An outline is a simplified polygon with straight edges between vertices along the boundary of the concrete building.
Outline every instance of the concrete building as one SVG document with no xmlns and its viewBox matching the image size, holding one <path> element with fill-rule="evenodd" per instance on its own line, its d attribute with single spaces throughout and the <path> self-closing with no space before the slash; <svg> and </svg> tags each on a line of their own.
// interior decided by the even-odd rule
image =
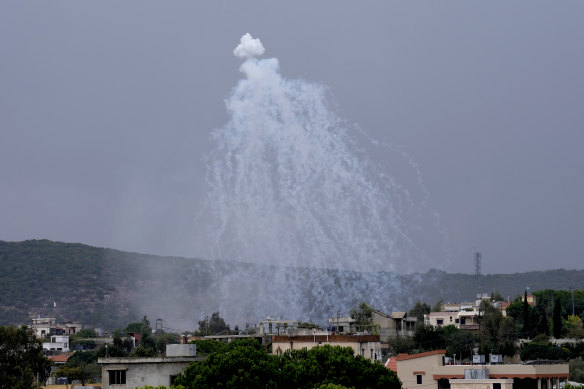
<svg viewBox="0 0 584 389">
<path fill-rule="evenodd" d="M 380 335 L 319 335 L 315 334 L 310 336 L 272 336 L 272 353 L 278 355 L 290 350 L 310 349 L 316 347 L 327 344 L 333 346 L 351 347 L 354 351 L 354 355 L 360 355 L 372 361 L 379 361 L 381 357 Z"/>
<path fill-rule="evenodd" d="M 160 386 L 170 387 L 177 375 L 189 366 L 192 362 L 204 360 L 206 356 L 196 357 L 196 346 L 193 344 L 177 344 L 173 345 L 167 345 L 166 356 L 162 357 L 132 358 L 133 357 L 115 358 L 98 358 L 98 362 L 101 366 L 102 374 L 102 389 L 114 389 L 143 387 L 147 385 L 155 387 Z"/>
<path fill-rule="evenodd" d="M 392 312 L 391 316 L 375 309 L 372 314 L 372 322 L 382 339 L 387 339 L 388 337 L 405 336 L 413 336 L 415 332 L 415 328 L 417 323 L 417 317 L 408 317 L 406 312 Z"/>
<path fill-rule="evenodd" d="M 50 351 L 65 352 L 70 352 L 69 345 L 69 336 L 59 335 L 53 335 L 50 342 L 46 342 L 42 344 L 44 350 Z"/>
<path fill-rule="evenodd" d="M 478 329 L 478 322 L 479 312 L 474 310 L 454 311 L 432 312 L 428 314 L 424 314 L 424 324 L 439 327 L 450 325 L 454 325 L 456 328 L 463 329 Z"/>
<path fill-rule="evenodd" d="M 385 340 L 390 337 L 403 336 L 413 336 L 415 331 L 417 320 L 415 317 L 408 317 L 406 312 L 393 312 L 389 315 L 377 310 L 372 311 L 372 320 L 371 324 L 365 328 L 355 325 L 356 319 L 339 317 L 335 318 L 329 318 L 329 324 L 331 329 L 335 329 L 335 332 L 339 334 L 350 333 L 356 333 L 365 332 L 380 335 L 381 339 Z"/>
<path fill-rule="evenodd" d="M 483 364 L 477 365 L 445 364 L 445 349 L 416 354 L 400 354 L 389 359 L 385 366 L 395 371 L 402 382 L 403 389 L 420 389 L 428 387 L 438 389 L 551 389 L 553 387 L 559 389 L 559 380 L 568 380 L 569 372 L 569 363 L 545 364 Z M 467 382 L 470 378 L 471 382 Z"/>
</svg>

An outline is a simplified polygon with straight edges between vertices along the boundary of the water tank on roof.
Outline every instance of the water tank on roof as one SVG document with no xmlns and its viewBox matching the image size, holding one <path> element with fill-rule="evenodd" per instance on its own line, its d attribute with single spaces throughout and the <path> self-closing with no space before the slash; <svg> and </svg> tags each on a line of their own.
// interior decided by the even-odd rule
<svg viewBox="0 0 584 389">
<path fill-rule="evenodd" d="M 473 355 L 473 364 L 485 364 L 485 355 Z"/>
</svg>

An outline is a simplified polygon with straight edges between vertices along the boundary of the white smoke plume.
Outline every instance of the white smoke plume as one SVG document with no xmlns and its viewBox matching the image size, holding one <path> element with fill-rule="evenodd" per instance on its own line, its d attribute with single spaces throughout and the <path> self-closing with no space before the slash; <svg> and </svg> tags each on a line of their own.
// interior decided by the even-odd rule
<svg viewBox="0 0 584 389">
<path fill-rule="evenodd" d="M 259 39 L 245 33 L 233 54 L 246 59 L 239 69 L 247 76 L 239 82 L 225 103 L 231 119 L 224 127 L 213 131 L 211 136 L 217 147 L 207 157 L 207 182 L 209 186 L 208 210 L 211 214 L 207 244 L 211 242 L 215 258 L 284 266 L 302 266 L 329 269 L 407 271 L 414 265 L 427 265 L 429 259 L 417 252 L 418 237 L 430 223 L 423 218 L 424 207 L 414 195 L 415 187 L 401 185 L 389 169 L 396 166 L 376 163 L 369 154 L 378 144 L 351 128 L 329 108 L 326 86 L 299 80 L 290 80 L 280 75 L 278 58 L 254 59 L 265 51 Z M 391 151 L 383 149 L 375 152 L 387 155 Z"/>
<path fill-rule="evenodd" d="M 348 125 L 331 109 L 327 88 L 320 84 L 288 79 L 280 74 L 278 58 L 259 59 L 253 58 L 264 53 L 263 44 L 246 33 L 233 53 L 244 60 L 239 70 L 246 76 L 238 82 L 225 102 L 231 119 L 222 127 L 210 132 L 215 147 L 206 155 L 208 195 L 199 237 L 202 247 L 207 247 L 216 260 L 211 272 L 192 275 L 207 284 L 206 290 L 212 290 L 212 297 L 200 302 L 208 310 L 225 312 L 228 317 L 252 320 L 268 316 L 280 316 L 304 320 L 333 314 L 340 309 L 347 309 L 364 300 L 383 310 L 393 309 L 398 294 L 403 302 L 404 286 L 395 272 L 410 272 L 417 267 L 427 268 L 436 258 L 419 249 L 424 240 L 435 235 L 432 227 L 434 219 L 427 205 L 427 194 L 411 161 L 406 161 L 406 170 L 399 167 L 400 154 L 367 136 L 365 132 Z M 395 172 L 412 177 L 408 185 Z"/>
<path fill-rule="evenodd" d="M 253 38 L 251 34 L 247 33 L 241 37 L 240 43 L 233 51 L 234 55 L 241 58 L 251 58 L 263 55 L 265 49 L 262 44 L 259 38 Z"/>
</svg>

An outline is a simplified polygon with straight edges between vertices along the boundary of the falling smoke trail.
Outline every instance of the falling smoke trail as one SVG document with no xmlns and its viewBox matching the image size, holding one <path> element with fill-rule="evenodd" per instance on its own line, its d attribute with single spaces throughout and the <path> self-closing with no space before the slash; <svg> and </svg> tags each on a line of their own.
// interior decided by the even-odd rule
<svg viewBox="0 0 584 389">
<path fill-rule="evenodd" d="M 207 206 L 211 219 L 205 240 L 212 246 L 215 258 L 264 265 L 260 272 L 257 266 L 239 267 L 235 272 L 218 265 L 215 276 L 214 297 L 217 305 L 231 317 L 257 318 L 280 309 L 289 317 L 303 317 L 331 312 L 363 300 L 375 302 L 378 308 L 391 307 L 390 296 L 403 288 L 395 271 L 411 271 L 414 265 L 428 265 L 432 258 L 418 250 L 418 238 L 428 234 L 424 226 L 433 224 L 425 207 L 427 197 L 418 172 L 411 160 L 406 163 L 413 170 L 421 200 L 414 197 L 412 188 L 400 185 L 385 165 L 375 162 L 371 154 L 381 154 L 385 164 L 391 149 L 372 140 L 362 131 L 347 126 L 329 107 L 326 88 L 322 85 L 281 77 L 277 58 L 257 59 L 265 52 L 262 43 L 246 33 L 233 53 L 244 60 L 240 70 L 246 77 L 239 81 L 226 102 L 231 119 L 224 127 L 213 131 L 211 137 L 217 147 L 206 157 L 209 191 Z M 366 273 L 377 272 L 377 277 Z M 377 294 L 368 294 L 372 288 Z M 255 283 L 268 282 L 269 286 Z"/>
<path fill-rule="evenodd" d="M 245 60 L 239 69 L 247 77 L 239 81 L 226 103 L 231 119 L 225 127 L 211 132 L 216 148 L 208 157 L 209 206 L 215 220 L 210 230 L 216 257 L 257 263 L 353 270 L 409 270 L 403 264 L 415 248 L 410 229 L 412 202 L 407 191 L 395 182 L 391 175 L 369 159 L 363 147 L 334 112 L 328 108 L 325 86 L 298 80 L 289 80 L 280 76 L 278 59 L 256 59 L 265 52 L 260 41 L 246 33 L 233 53 Z"/>
</svg>

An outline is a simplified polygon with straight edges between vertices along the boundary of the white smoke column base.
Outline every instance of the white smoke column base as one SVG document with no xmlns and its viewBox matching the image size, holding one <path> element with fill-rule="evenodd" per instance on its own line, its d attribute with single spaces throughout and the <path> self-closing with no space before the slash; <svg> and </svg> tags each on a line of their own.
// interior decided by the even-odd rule
<svg viewBox="0 0 584 389">
<path fill-rule="evenodd" d="M 386 168 L 374 163 L 365 152 L 376 145 L 356 130 L 351 135 L 345 125 L 328 106 L 325 87 L 300 80 L 289 80 L 280 76 L 278 59 L 257 59 L 265 50 L 260 41 L 246 33 L 234 51 L 235 55 L 245 59 L 239 70 L 246 75 L 236 86 L 226 103 L 231 119 L 224 128 L 214 130 L 211 135 L 216 147 L 207 157 L 208 208 L 212 221 L 207 235 L 215 258 L 284 266 L 298 266 L 365 271 L 381 271 L 408 270 L 413 261 L 408 259 L 416 249 L 410 232 L 422 229 L 418 223 L 419 204 L 410 197 L 411 190 L 399 186 Z"/>
</svg>

